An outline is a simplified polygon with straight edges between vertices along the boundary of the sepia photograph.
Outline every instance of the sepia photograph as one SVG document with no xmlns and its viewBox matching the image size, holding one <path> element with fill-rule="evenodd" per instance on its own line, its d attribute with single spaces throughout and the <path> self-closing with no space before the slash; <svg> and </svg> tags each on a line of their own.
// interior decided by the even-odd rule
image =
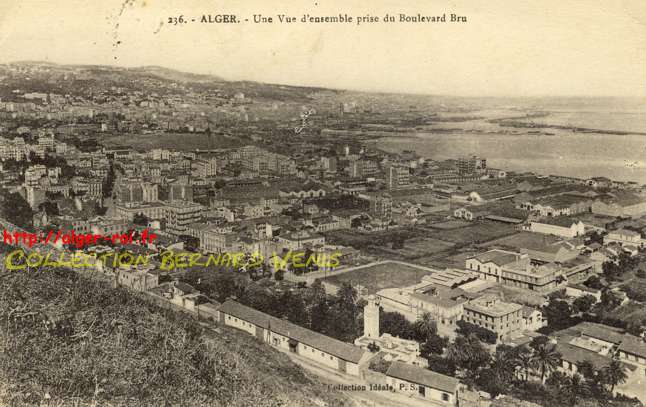
<svg viewBox="0 0 646 407">
<path fill-rule="evenodd" d="M 0 0 L 0 407 L 198 407 L 643 407 L 646 401 L 646 287 L 646 3 L 642 0 L 380 0 L 347 2 L 338 0 Z"/>
</svg>

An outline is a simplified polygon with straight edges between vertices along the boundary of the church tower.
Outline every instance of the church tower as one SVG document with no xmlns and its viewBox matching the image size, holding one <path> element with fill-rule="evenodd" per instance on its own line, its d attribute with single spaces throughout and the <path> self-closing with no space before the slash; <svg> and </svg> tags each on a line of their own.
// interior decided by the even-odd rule
<svg viewBox="0 0 646 407">
<path fill-rule="evenodd" d="M 379 324 L 379 302 L 378 298 L 373 295 L 369 295 L 367 299 L 367 303 L 364 308 L 364 337 L 376 339 L 380 337 Z"/>
</svg>

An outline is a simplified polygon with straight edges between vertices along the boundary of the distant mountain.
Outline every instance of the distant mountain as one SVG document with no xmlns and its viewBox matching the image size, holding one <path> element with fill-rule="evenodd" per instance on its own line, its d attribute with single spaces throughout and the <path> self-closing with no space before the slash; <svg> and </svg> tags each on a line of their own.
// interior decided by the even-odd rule
<svg viewBox="0 0 646 407">
<path fill-rule="evenodd" d="M 220 77 L 214 75 L 198 74 L 184 72 L 160 66 L 142 66 L 144 67 L 127 68 L 127 70 L 134 72 L 147 74 L 174 81 L 181 82 L 195 82 L 199 83 L 214 82 L 225 82 L 226 80 Z"/>
<path fill-rule="evenodd" d="M 232 95 L 237 92 L 241 92 L 257 101 L 288 101 L 300 103 L 307 103 L 312 92 L 327 91 L 337 93 L 342 91 L 316 87 L 282 85 L 248 81 L 231 81 L 215 75 L 188 73 L 160 66 L 122 67 L 103 65 L 62 65 L 48 62 L 30 61 L 23 61 L 6 64 L 0 64 L 0 71 L 4 67 L 14 66 L 35 67 L 42 66 L 46 71 L 41 75 L 33 74 L 27 87 L 30 91 L 55 92 L 63 92 L 73 94 L 83 86 L 105 87 L 116 86 L 134 90 L 144 90 L 152 92 L 163 93 L 163 88 L 174 83 L 178 83 L 195 91 L 217 90 Z M 56 79 L 56 75 L 67 75 L 69 72 L 83 82 L 75 84 L 71 89 L 68 83 L 61 82 Z M 19 77 L 14 77 L 9 80 L 5 80 L 5 85 L 9 91 L 14 88 L 25 88 L 25 83 L 21 82 Z M 157 84 L 150 83 L 148 79 L 157 80 Z M 51 88 L 54 84 L 58 89 Z"/>
</svg>

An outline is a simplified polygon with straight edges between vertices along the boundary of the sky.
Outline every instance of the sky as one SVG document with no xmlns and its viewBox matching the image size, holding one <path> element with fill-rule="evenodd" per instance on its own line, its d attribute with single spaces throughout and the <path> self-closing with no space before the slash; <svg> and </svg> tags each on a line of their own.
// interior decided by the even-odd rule
<svg viewBox="0 0 646 407">
<path fill-rule="evenodd" d="M 264 0 L 83 0 L 0 0 L 0 62 L 43 61 L 67 64 L 102 64 L 122 66 L 157 65 L 189 72 L 213 74 L 228 79 L 359 90 L 468 96 L 624 96 L 646 97 L 646 0 L 609 0 L 602 2 L 591 0 L 372 0 L 368 1 L 284 0 L 277 4 Z M 318 16 L 330 16 L 342 13 L 353 17 L 369 15 L 382 19 L 385 14 L 431 15 L 454 14 L 468 17 L 466 23 L 416 23 L 329 24 L 277 23 L 278 13 L 300 18 L 306 13 Z M 234 14 L 244 22 L 236 24 L 168 24 L 168 17 L 200 18 L 204 14 Z M 274 17 L 274 24 L 253 24 L 253 14 Z"/>
</svg>

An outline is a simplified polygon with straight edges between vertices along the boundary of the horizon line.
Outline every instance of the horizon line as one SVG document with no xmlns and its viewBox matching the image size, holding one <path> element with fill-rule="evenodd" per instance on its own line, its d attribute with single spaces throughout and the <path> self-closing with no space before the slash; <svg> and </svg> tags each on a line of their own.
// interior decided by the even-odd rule
<svg viewBox="0 0 646 407">
<path fill-rule="evenodd" d="M 601 99 L 646 99 L 646 95 L 591 95 L 563 94 L 559 95 L 553 94 L 513 95 L 502 94 L 500 95 L 478 95 L 456 94 L 434 93 L 420 93 L 409 91 L 395 91 L 341 88 L 325 85 L 309 85 L 275 82 L 267 82 L 248 79 L 232 79 L 224 77 L 214 73 L 207 73 L 183 70 L 162 65 L 153 64 L 147 65 L 131 65 L 131 66 L 107 64 L 77 63 L 67 63 L 55 62 L 44 60 L 15 60 L 11 61 L 0 62 L 0 65 L 40 64 L 45 65 L 52 65 L 66 67 L 100 67 L 122 69 L 144 69 L 159 68 L 183 74 L 209 77 L 213 83 L 219 81 L 232 83 L 241 82 L 247 82 L 265 85 L 278 86 L 285 86 L 297 88 L 310 88 L 334 91 L 354 92 L 359 93 L 390 95 L 402 95 L 451 98 L 463 98 L 474 99 L 478 98 L 521 99 L 570 98 Z"/>
</svg>

